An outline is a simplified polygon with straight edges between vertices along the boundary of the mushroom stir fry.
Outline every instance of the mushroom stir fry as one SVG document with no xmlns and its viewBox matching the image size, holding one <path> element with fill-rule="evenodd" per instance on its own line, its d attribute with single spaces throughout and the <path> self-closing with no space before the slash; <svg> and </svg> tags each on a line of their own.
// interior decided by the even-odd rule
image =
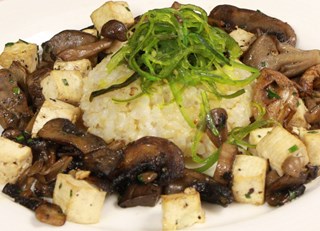
<svg viewBox="0 0 320 231">
<path fill-rule="evenodd" d="M 320 160 L 318 149 L 320 140 L 320 50 L 305 51 L 296 48 L 296 34 L 290 25 L 260 12 L 228 5 L 216 6 L 207 16 L 201 8 L 176 2 L 169 8 L 156 10 L 133 19 L 126 2 L 107 2 L 91 15 L 94 25 L 82 30 L 63 30 L 42 44 L 42 55 L 39 61 L 37 45 L 20 40 L 15 43 L 8 43 L 0 57 L 0 110 L 0 124 L 4 129 L 0 138 L 1 149 L 0 154 L 0 183 L 5 184 L 2 191 L 16 202 L 34 211 L 39 221 L 56 226 L 62 226 L 67 220 L 78 223 L 98 223 L 106 194 L 118 195 L 118 205 L 123 208 L 138 206 L 155 206 L 161 198 L 162 202 L 164 230 L 174 230 L 204 221 L 204 213 L 201 207 L 201 200 L 225 207 L 234 202 L 262 205 L 266 202 L 272 206 L 279 206 L 291 201 L 304 193 L 306 184 L 317 177 Z M 194 152 L 189 160 L 176 144 L 165 138 L 146 135 L 132 142 L 121 140 L 107 142 L 102 138 L 88 132 L 81 119 L 81 111 L 78 106 L 82 95 L 83 77 L 105 58 L 116 52 L 111 61 L 115 66 L 126 61 L 134 73 L 124 82 L 115 84 L 108 88 L 92 92 L 90 101 L 108 92 L 123 88 L 139 79 L 142 83 L 142 89 L 146 89 L 166 73 L 179 77 L 182 73 L 187 75 L 190 68 L 183 70 L 187 64 L 181 63 L 183 51 L 177 65 L 169 72 L 157 62 L 157 53 L 151 57 L 143 56 L 142 51 L 129 46 L 142 41 L 145 36 L 136 38 L 137 34 L 152 25 L 155 33 L 160 31 L 152 42 L 163 41 L 157 45 L 158 52 L 176 38 L 174 34 L 165 34 L 168 25 L 147 23 L 162 13 L 175 22 L 174 28 L 189 30 L 189 52 L 186 57 L 194 72 L 219 99 L 224 95 L 215 88 L 220 84 L 233 84 L 237 86 L 252 85 L 252 121 L 248 126 L 231 128 L 227 124 L 228 114 L 224 107 L 208 108 L 207 93 L 202 94 L 203 106 L 201 121 L 197 121 L 194 148 L 201 136 L 207 136 L 217 150 L 206 157 Z M 201 26 L 211 33 L 216 33 L 225 44 L 225 51 L 211 45 L 203 32 L 199 32 L 186 21 L 193 17 L 203 21 Z M 247 79 L 238 81 L 230 79 L 222 69 L 227 66 L 234 66 L 252 73 Z M 175 102 L 180 107 L 181 100 L 176 91 L 172 90 Z M 119 16 L 112 15 L 112 6 L 124 14 Z M 237 97 L 245 92 L 241 90 L 225 97 Z M 175 85 L 174 80 L 164 77 L 160 80 Z M 95 14 L 99 10 L 108 16 L 102 16 L 97 20 Z M 204 66 L 212 76 L 201 73 Z M 203 50 L 209 50 L 212 54 L 203 54 Z M 187 163 L 194 161 L 195 168 Z M 183 117 L 188 119 L 182 108 Z M 222 79 L 214 79 L 220 74 Z M 201 80 L 192 80 L 199 84 Z M 183 216 L 188 212 L 190 216 Z"/>
</svg>

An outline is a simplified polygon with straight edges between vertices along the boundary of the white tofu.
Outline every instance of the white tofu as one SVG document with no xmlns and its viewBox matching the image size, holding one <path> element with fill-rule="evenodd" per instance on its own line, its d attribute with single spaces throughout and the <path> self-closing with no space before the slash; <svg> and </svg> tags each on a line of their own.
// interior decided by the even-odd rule
<svg viewBox="0 0 320 231">
<path fill-rule="evenodd" d="M 32 136 L 35 137 L 40 129 L 44 126 L 44 124 L 50 120 L 57 118 L 63 118 L 68 119 L 72 122 L 75 123 L 77 119 L 80 115 L 80 110 L 79 108 L 72 105 L 59 100 L 49 99 L 50 100 L 45 100 L 36 117 L 34 124 L 32 128 Z"/>
<path fill-rule="evenodd" d="M 248 140 L 250 144 L 255 145 L 261 141 L 263 137 L 267 135 L 273 128 L 271 127 L 269 128 L 262 128 L 254 130 L 251 132 L 250 132 Z M 251 148 L 249 149 L 251 153 L 257 155 L 256 150 L 255 148 Z"/>
<path fill-rule="evenodd" d="M 311 165 L 314 165 L 319 166 L 320 164 L 320 149 L 319 151 L 320 145 L 320 130 L 313 130 L 311 131 L 307 131 L 303 133 L 302 138 L 303 141 L 306 146 L 306 147 L 310 162 Z"/>
<path fill-rule="evenodd" d="M 53 67 L 54 70 L 63 70 L 74 71 L 78 71 L 81 73 L 82 77 L 87 77 L 88 73 L 92 70 L 92 66 L 90 60 L 86 59 L 82 59 L 80 60 L 72 61 L 68 61 L 56 60 Z"/>
<path fill-rule="evenodd" d="M 298 138 L 287 131 L 287 130 L 280 126 L 276 126 L 258 143 L 256 147 L 257 155 L 264 158 L 269 160 L 270 165 L 272 169 L 276 170 L 281 177 L 283 174 L 282 165 L 286 159 L 290 156 L 301 157 L 302 163 L 304 166 L 309 162 L 309 158 L 307 152 L 306 147 L 302 141 Z"/>
<path fill-rule="evenodd" d="M 31 73 L 36 70 L 36 69 L 38 62 L 38 46 L 35 44 L 31 43 L 27 43 L 23 41 L 19 40 L 18 42 L 8 45 L 5 46 L 4 50 L 0 55 L 0 65 L 4 67 L 5 68 L 9 68 L 12 62 L 16 61 L 20 62 L 22 66 L 26 67 L 26 68 L 30 74 Z"/>
<path fill-rule="evenodd" d="M 72 176 L 68 174 L 63 174 L 59 173 L 57 177 L 53 195 L 53 202 L 61 207 L 62 211 L 66 214 L 67 220 L 72 222 L 84 224 L 91 224 L 99 222 L 102 209 L 106 196 L 106 192 L 103 191 L 83 180 L 77 180 Z"/>
<path fill-rule="evenodd" d="M 129 6 L 126 2 L 122 1 L 108 1 L 101 6 L 92 13 L 90 17 L 95 27 L 98 31 L 100 34 L 102 26 L 107 22 L 113 19 L 117 20 L 123 23 L 128 27 L 134 23 L 134 18 L 129 8 Z"/>
<path fill-rule="evenodd" d="M 83 77 L 79 71 L 59 70 L 52 70 L 48 76 L 41 81 L 42 92 L 46 100 L 47 99 L 57 99 L 74 105 L 78 105 L 82 96 L 83 90 Z"/>
<path fill-rule="evenodd" d="M 26 169 L 31 166 L 32 162 L 32 152 L 30 148 L 26 146 L 20 144 L 3 137 L 0 137 L 0 147 L 1 145 L 0 154 L 0 184 L 14 183 L 22 172 Z"/>
<path fill-rule="evenodd" d="M 236 201 L 242 203 L 248 203 L 253 204 L 260 205 L 264 203 L 265 193 L 265 181 L 268 164 L 267 160 L 260 157 L 247 155 L 237 155 L 234 162 L 232 171 L 233 177 L 233 181 L 232 190 L 235 200 Z"/>
<path fill-rule="evenodd" d="M 162 229 L 168 231 L 172 231 L 190 226 L 196 223 L 204 223 L 205 219 L 205 214 L 201 206 L 200 194 L 193 188 L 188 188 L 182 193 L 167 195 L 161 195 L 162 201 Z"/>
<path fill-rule="evenodd" d="M 236 28 L 238 29 L 232 31 L 230 34 L 231 37 L 237 42 L 240 47 L 242 51 L 246 51 L 249 47 L 256 39 L 256 38 L 255 34 L 251 33 L 240 28 Z"/>
</svg>

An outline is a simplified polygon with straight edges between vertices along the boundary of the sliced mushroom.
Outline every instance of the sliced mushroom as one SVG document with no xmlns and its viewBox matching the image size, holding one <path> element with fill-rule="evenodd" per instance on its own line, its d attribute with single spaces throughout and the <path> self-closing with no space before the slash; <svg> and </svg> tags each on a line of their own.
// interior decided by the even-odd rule
<svg viewBox="0 0 320 231">
<path fill-rule="evenodd" d="M 42 105 L 45 99 L 44 95 L 42 93 L 41 81 L 49 75 L 51 70 L 50 68 L 42 68 L 37 70 L 31 74 L 27 76 L 26 82 L 29 94 L 32 101 L 32 103 L 34 111 L 37 111 Z"/>
<path fill-rule="evenodd" d="M 286 42 L 294 46 L 296 43 L 296 35 L 294 31 L 290 25 L 278 19 L 269 16 L 257 10 L 242 9 L 234 6 L 228 5 L 218 5 L 210 12 L 208 22 L 209 20 L 209 24 L 222 28 L 229 33 L 237 27 L 259 35 L 262 33 L 266 33 L 271 35 L 275 35 L 280 42 Z"/>
<path fill-rule="evenodd" d="M 124 157 L 117 168 L 111 176 L 114 180 L 113 182 L 116 190 L 121 192 L 127 188 L 130 184 L 138 181 L 138 176 L 142 173 L 152 171 L 157 173 L 157 181 L 161 186 L 173 180 L 183 176 L 184 168 L 184 160 L 182 151 L 173 143 L 167 139 L 156 137 L 146 136 L 148 137 L 143 137 L 127 145 L 127 146 L 124 150 Z"/>
<path fill-rule="evenodd" d="M 235 157 L 238 152 L 237 146 L 231 144 L 225 143 L 223 143 L 220 150 L 219 157 L 213 177 L 215 181 L 221 184 L 228 186 L 231 184 L 232 178 L 232 168 Z"/>
<path fill-rule="evenodd" d="M 76 127 L 70 120 L 59 118 L 48 121 L 40 130 L 37 135 L 42 138 L 48 140 L 54 141 L 54 142 L 62 144 L 71 145 L 75 147 L 85 154 L 101 149 L 103 149 L 106 145 L 105 141 L 101 138 L 81 130 Z"/>
<path fill-rule="evenodd" d="M 303 73 L 307 69 L 310 67 L 320 63 L 320 50 L 308 50 L 306 51 L 298 49 L 287 43 L 280 43 L 275 37 L 267 35 L 262 35 L 252 44 L 244 55 L 242 61 L 247 65 L 255 67 L 259 69 L 267 68 L 278 71 L 282 73 L 288 77 L 293 77 Z"/>
<path fill-rule="evenodd" d="M 47 122 L 43 127 L 38 133 L 38 136 L 44 139 L 56 142 L 56 143 L 73 146 L 79 150 L 84 154 L 83 161 L 84 167 L 94 172 L 107 175 L 114 170 L 117 165 L 122 158 L 122 152 L 109 149 L 106 143 L 103 139 L 99 137 L 84 131 L 78 128 L 70 121 L 66 119 L 58 118 Z"/>
<path fill-rule="evenodd" d="M 253 89 L 253 101 L 265 107 L 266 111 L 265 118 L 273 119 L 283 124 L 287 124 L 290 120 L 295 112 L 298 104 L 299 95 L 295 83 L 290 80 L 285 76 L 279 72 L 270 69 L 262 69 L 261 73 Z M 256 108 L 253 108 L 253 113 L 256 118 L 258 113 Z"/>
<path fill-rule="evenodd" d="M 308 175 L 306 172 L 302 172 L 298 177 L 293 177 L 288 175 L 284 175 L 275 180 L 267 186 L 266 191 L 266 200 L 269 205 L 274 206 L 280 206 L 300 196 L 304 193 L 305 189 L 304 183 L 305 184 L 306 183 Z"/>
<path fill-rule="evenodd" d="M 214 144 L 217 147 L 219 147 L 226 141 L 228 133 L 227 125 L 227 121 L 228 117 L 226 110 L 222 108 L 216 108 L 212 110 L 207 114 L 206 119 L 206 127 L 207 125 L 206 133 L 210 139 Z"/>
<path fill-rule="evenodd" d="M 161 187 L 157 185 L 151 184 L 142 184 L 144 185 L 136 184 L 131 184 L 126 190 L 124 194 L 119 197 L 118 205 L 123 208 L 139 206 L 146 206 L 151 207 L 155 206 L 159 199 L 161 194 Z"/>
<path fill-rule="evenodd" d="M 213 178 L 205 174 L 197 172 L 193 170 L 189 169 L 185 169 L 183 177 L 172 181 L 164 187 L 163 192 L 165 194 L 170 194 L 183 192 L 186 188 L 190 187 L 194 187 L 200 194 L 201 199 L 210 203 L 218 204 L 225 207 L 229 204 L 233 202 L 233 196 L 231 190 L 227 187 L 221 184 L 216 182 Z"/>
<path fill-rule="evenodd" d="M 57 58 L 57 55 L 63 51 L 68 49 L 77 47 L 93 43 L 97 41 L 98 39 L 97 37 L 87 33 L 75 30 L 65 30 L 55 35 L 48 41 L 42 44 L 43 51 L 42 58 L 45 61 L 50 63 L 54 62 Z"/>
<path fill-rule="evenodd" d="M 57 54 L 58 55 L 56 56 L 65 61 L 73 61 L 92 57 L 98 55 L 98 53 L 103 51 L 110 47 L 111 46 L 113 41 L 108 38 L 105 38 L 89 44 L 88 44 L 80 46 L 68 48 Z"/>
<path fill-rule="evenodd" d="M 19 86 L 16 77 L 7 69 L 0 69 L 0 124 L 4 129 L 10 127 L 19 129 L 24 130 L 33 115 L 33 113 L 28 106 L 27 98 L 25 94 Z"/>
</svg>

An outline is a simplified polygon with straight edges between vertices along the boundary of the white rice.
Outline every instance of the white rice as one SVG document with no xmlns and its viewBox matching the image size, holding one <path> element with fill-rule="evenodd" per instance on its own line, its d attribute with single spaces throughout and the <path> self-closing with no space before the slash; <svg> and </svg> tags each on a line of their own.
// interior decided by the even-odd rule
<svg viewBox="0 0 320 231">
<path fill-rule="evenodd" d="M 152 93 L 127 102 L 116 102 L 112 99 L 127 99 L 140 92 L 140 82 L 137 81 L 124 88 L 110 92 L 95 98 L 90 103 L 89 98 L 91 92 L 123 81 L 133 73 L 124 64 L 108 75 L 105 67 L 110 58 L 106 58 L 90 72 L 88 77 L 84 80 L 84 94 L 80 106 L 84 112 L 83 119 L 90 132 L 99 136 L 108 142 L 117 139 L 121 139 L 130 142 L 144 136 L 157 136 L 169 139 L 179 146 L 187 157 L 191 154 L 191 148 L 195 134 L 195 129 L 191 128 L 183 117 L 177 105 L 172 99 L 171 91 L 168 86 L 164 84 L 153 89 Z M 210 100 L 210 107 L 222 107 L 226 109 L 228 113 L 228 125 L 229 129 L 238 126 L 244 126 L 248 125 L 251 114 L 250 104 L 251 100 L 251 86 L 246 86 L 246 93 L 236 98 L 219 100 L 212 98 Z M 189 115 L 193 121 L 197 120 L 200 108 L 201 101 L 200 96 L 200 90 L 194 87 L 190 87 L 184 91 L 184 104 L 187 109 Z M 205 156 L 210 154 L 215 148 L 210 141 L 205 135 L 198 149 L 198 153 Z M 236 73 L 241 79 L 248 73 Z M 226 89 L 231 92 L 236 89 Z"/>
</svg>

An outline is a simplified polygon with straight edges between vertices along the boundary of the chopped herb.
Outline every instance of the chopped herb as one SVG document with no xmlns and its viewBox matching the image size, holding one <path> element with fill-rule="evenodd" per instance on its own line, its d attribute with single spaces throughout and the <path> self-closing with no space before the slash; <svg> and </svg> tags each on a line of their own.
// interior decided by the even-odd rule
<svg viewBox="0 0 320 231">
<path fill-rule="evenodd" d="M 130 12 L 131 10 L 130 11 L 129 7 L 125 7 L 126 10 Z"/>
<path fill-rule="evenodd" d="M 249 199 L 251 198 L 251 194 L 254 192 L 254 188 L 250 188 L 249 190 L 245 195 L 246 198 Z"/>
<path fill-rule="evenodd" d="M 296 198 L 297 198 L 297 193 L 294 191 L 289 191 L 289 199 L 290 201 Z"/>
<path fill-rule="evenodd" d="M 74 196 L 73 195 L 73 191 L 71 189 L 70 191 L 70 197 Z"/>
<path fill-rule="evenodd" d="M 31 138 L 30 137 L 27 141 L 28 144 L 32 142 L 34 140 Z"/>
<path fill-rule="evenodd" d="M 14 43 L 13 42 L 9 42 L 5 44 L 5 47 L 10 47 L 14 45 Z"/>
<path fill-rule="evenodd" d="M 270 99 L 281 99 L 281 97 L 276 93 L 270 89 L 267 89 L 267 97 Z"/>
<path fill-rule="evenodd" d="M 319 132 L 314 130 L 313 131 L 309 131 L 306 133 L 313 134 L 317 134 Z"/>
<path fill-rule="evenodd" d="M 17 135 L 16 139 L 19 143 L 20 142 L 24 141 L 25 138 L 22 134 L 18 136 Z"/>
<path fill-rule="evenodd" d="M 67 80 L 68 79 L 63 78 L 65 79 L 62 79 L 62 81 L 65 86 L 69 86 L 69 84 Z"/>
<path fill-rule="evenodd" d="M 291 153 L 292 153 L 298 150 L 299 149 L 297 145 L 294 145 L 287 150 Z"/>
<path fill-rule="evenodd" d="M 62 183 L 59 184 L 59 189 L 63 188 L 62 187 Z"/>
<path fill-rule="evenodd" d="M 297 107 L 301 106 L 300 105 L 300 101 L 298 100 L 296 104 Z"/>
<path fill-rule="evenodd" d="M 17 95 L 21 93 L 21 91 L 19 87 L 14 87 L 13 90 L 13 94 Z"/>
</svg>

